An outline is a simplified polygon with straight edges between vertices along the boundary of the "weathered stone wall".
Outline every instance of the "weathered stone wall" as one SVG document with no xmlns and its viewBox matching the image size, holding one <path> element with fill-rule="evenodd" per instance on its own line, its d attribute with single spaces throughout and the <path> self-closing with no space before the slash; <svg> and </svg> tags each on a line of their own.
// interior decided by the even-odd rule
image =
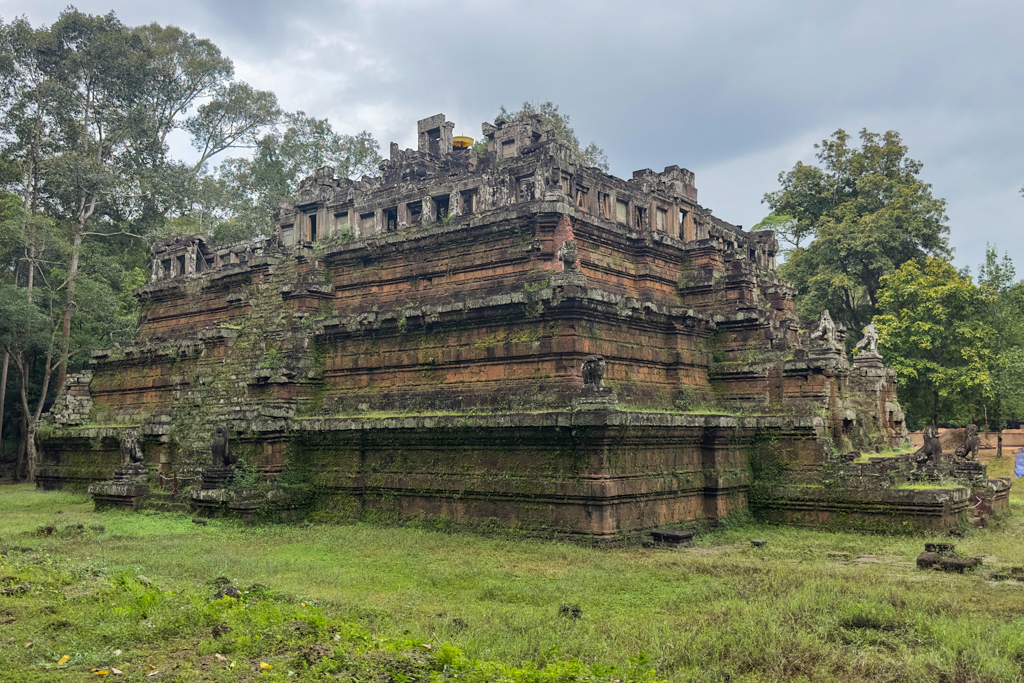
<svg viewBox="0 0 1024 683">
<path fill-rule="evenodd" d="M 380 178 L 354 182 L 321 168 L 276 215 L 278 230 L 266 241 L 211 250 L 197 236 L 155 244 L 153 282 L 136 292 L 143 311 L 134 343 L 94 354 L 91 381 L 67 387 L 44 433 L 42 486 L 56 488 L 106 478 L 116 465 L 118 429 L 140 428 L 156 490 L 176 480 L 187 486 L 207 467 L 214 427 L 228 425 L 238 455 L 278 483 L 279 505 L 349 514 L 441 516 L 466 524 L 498 523 L 603 539 L 684 520 L 715 519 L 749 508 L 787 511 L 813 507 L 813 496 L 785 503 L 795 486 L 816 487 L 847 451 L 894 447 L 905 439 L 892 373 L 880 366 L 853 367 L 839 348 L 810 340 L 811 326 L 794 315 L 793 292 L 774 272 L 775 240 L 769 233 L 745 233 L 697 205 L 693 174 L 677 167 L 636 173 L 628 182 L 573 165 L 563 149 L 529 124 L 501 124 L 488 133 L 488 153 L 444 149 L 445 129 L 428 119 L 421 150 L 393 150 Z M 584 358 L 597 355 L 605 360 L 604 383 L 618 396 L 618 409 L 574 410 Z M 920 493 L 926 509 L 948 521 L 961 513 Z"/>
</svg>

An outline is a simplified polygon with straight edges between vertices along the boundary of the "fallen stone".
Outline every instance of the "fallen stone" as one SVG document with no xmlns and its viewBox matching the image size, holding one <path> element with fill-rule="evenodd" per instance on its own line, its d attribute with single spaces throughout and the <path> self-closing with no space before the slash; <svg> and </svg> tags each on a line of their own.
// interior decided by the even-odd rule
<svg viewBox="0 0 1024 683">
<path fill-rule="evenodd" d="M 976 557 L 962 558 L 951 557 L 947 556 L 940 559 L 939 566 L 943 571 L 962 573 L 968 570 L 973 569 L 981 565 L 981 559 Z"/>
<path fill-rule="evenodd" d="M 767 545 L 767 541 L 763 539 L 754 539 L 750 541 L 753 547 L 764 547 Z"/>
<path fill-rule="evenodd" d="M 236 599 L 241 598 L 241 594 L 239 590 L 233 586 L 227 586 L 217 591 L 210 600 L 211 602 L 226 597 L 234 598 Z"/>
<path fill-rule="evenodd" d="M 941 557 L 937 552 L 922 552 L 917 558 L 916 563 L 919 569 L 929 569 L 940 562 Z"/>
<path fill-rule="evenodd" d="M 24 583 L 22 584 L 16 585 L 0 589 L 0 595 L 9 596 L 22 595 L 28 593 L 31 587 L 31 583 Z"/>
<path fill-rule="evenodd" d="M 204 526 L 207 526 L 208 524 L 207 520 L 197 518 L 193 518 L 192 521 L 193 524 Z"/>
<path fill-rule="evenodd" d="M 565 605 L 562 605 L 559 610 L 559 616 L 575 619 L 580 619 L 582 616 L 582 610 L 578 605 L 572 604 Z"/>
<path fill-rule="evenodd" d="M 153 582 L 149 578 L 141 574 L 136 576 L 136 580 L 141 584 L 147 587 L 153 587 Z"/>
<path fill-rule="evenodd" d="M 101 533 L 105 531 L 105 527 L 104 525 L 100 525 L 96 524 L 98 525 L 90 525 L 90 529 L 96 532 Z"/>
</svg>

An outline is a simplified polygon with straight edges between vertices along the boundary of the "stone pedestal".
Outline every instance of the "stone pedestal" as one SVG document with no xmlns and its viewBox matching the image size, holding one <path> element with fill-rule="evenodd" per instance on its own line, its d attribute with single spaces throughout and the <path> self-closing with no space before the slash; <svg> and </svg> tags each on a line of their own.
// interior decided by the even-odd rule
<svg viewBox="0 0 1024 683">
<path fill-rule="evenodd" d="M 618 402 L 615 394 L 609 387 L 601 387 L 599 388 L 594 385 L 586 385 L 581 393 L 573 400 L 572 405 L 573 410 L 581 411 L 600 410 L 618 410 Z"/>
<path fill-rule="evenodd" d="M 210 466 L 204 469 L 202 479 L 201 490 L 212 490 L 225 488 L 230 482 L 233 477 L 235 469 L 233 466 L 217 467 Z"/>
<path fill-rule="evenodd" d="M 117 469 L 113 480 L 91 484 L 87 490 L 93 497 L 96 509 L 113 508 L 127 510 L 137 510 L 145 496 L 149 494 L 150 488 L 148 484 L 148 468 L 140 464 L 130 464 Z"/>
<path fill-rule="evenodd" d="M 882 358 L 878 353 L 874 353 L 867 351 L 863 351 L 854 356 L 854 367 L 858 369 L 864 368 L 877 369 L 881 369 L 884 367 Z"/>
</svg>

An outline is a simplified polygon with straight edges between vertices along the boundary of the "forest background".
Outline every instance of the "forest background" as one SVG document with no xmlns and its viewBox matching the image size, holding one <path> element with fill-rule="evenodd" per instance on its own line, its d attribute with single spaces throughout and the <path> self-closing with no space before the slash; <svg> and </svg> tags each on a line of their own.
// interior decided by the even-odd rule
<svg viewBox="0 0 1024 683">
<path fill-rule="evenodd" d="M 149 280 L 149 245 L 158 238 L 200 233 L 217 246 L 270 234 L 273 208 L 318 166 L 331 165 L 340 176 L 374 175 L 380 160 L 378 141 L 367 131 L 348 134 L 335 131 L 326 119 L 282 110 L 273 92 L 259 90 L 235 78 L 232 62 L 213 43 L 169 25 L 124 26 L 114 14 L 88 15 L 69 8 L 52 25 L 34 27 L 21 18 L 0 25 L 0 444 L 0 469 L 7 462 L 15 479 L 32 478 L 36 426 L 69 372 L 86 367 L 92 350 L 131 339 L 139 313 L 132 291 Z M 909 425 L 974 422 L 999 429 L 1024 417 L 1024 282 L 1017 281 L 1012 262 L 992 245 L 975 275 L 951 265 L 945 204 L 920 177 L 922 165 L 910 158 L 898 134 L 861 131 L 859 148 L 842 129 L 818 146 L 818 165 L 800 164 L 780 175 L 780 188 L 764 196 L 772 213 L 754 229 L 773 229 L 787 249 L 779 274 L 797 286 L 799 313 L 814 319 L 826 308 L 846 329 L 851 348 L 866 324 L 876 322 L 886 363 L 897 370 Z M 507 118 L 536 110 L 585 163 L 608 168 L 603 152 L 593 143 L 584 148 L 556 106 L 549 103 L 502 114 Z M 167 137 L 175 130 L 186 132 L 198 156 L 187 162 L 172 156 Z"/>
</svg>

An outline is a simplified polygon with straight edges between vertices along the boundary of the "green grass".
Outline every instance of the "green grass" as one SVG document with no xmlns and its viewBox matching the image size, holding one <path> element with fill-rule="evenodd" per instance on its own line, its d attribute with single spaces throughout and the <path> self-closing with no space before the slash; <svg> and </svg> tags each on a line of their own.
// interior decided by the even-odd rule
<svg viewBox="0 0 1024 683">
<path fill-rule="evenodd" d="M 216 519 L 203 528 L 181 514 L 95 513 L 86 496 L 7 486 L 0 489 L 0 574 L 3 586 L 30 582 L 35 593 L 0 598 L 0 681 L 100 680 L 90 670 L 115 665 L 122 681 L 349 680 L 493 681 L 498 680 L 603 681 L 644 679 L 652 669 L 669 681 L 1021 681 L 1024 662 L 1024 584 L 990 582 L 993 570 L 1024 565 L 1024 499 L 1014 490 L 1014 515 L 956 541 L 960 554 L 986 556 L 983 569 L 960 576 L 917 570 L 912 561 L 931 537 L 863 535 L 743 523 L 700 537 L 695 547 L 679 550 L 632 548 L 604 549 L 544 541 L 431 531 L 410 527 L 291 525 L 248 527 Z M 220 575 L 242 588 L 261 583 L 268 592 L 207 604 Z M 317 644 L 330 656 L 310 667 L 303 658 Z M 559 617 L 560 606 L 580 605 L 582 619 Z M 223 621 L 234 630 L 217 640 L 210 629 Z M 36 536 L 38 526 L 56 525 L 53 536 Z M 753 549 L 750 538 L 766 538 L 767 548 Z M 156 585 L 148 588 L 134 578 L 141 573 Z M 55 664 L 64 653 L 72 658 L 62 669 Z M 995 462 L 992 474 L 998 476 L 1008 463 Z"/>
</svg>

